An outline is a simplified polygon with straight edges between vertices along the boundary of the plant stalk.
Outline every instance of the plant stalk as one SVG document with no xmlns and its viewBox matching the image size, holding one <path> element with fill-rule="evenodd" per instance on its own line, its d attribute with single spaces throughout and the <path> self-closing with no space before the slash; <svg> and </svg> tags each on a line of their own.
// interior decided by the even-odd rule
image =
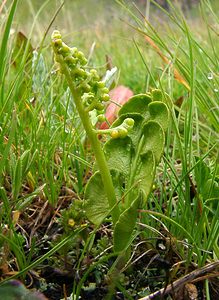
<svg viewBox="0 0 219 300">
<path fill-rule="evenodd" d="M 102 179 L 104 187 L 107 197 L 110 208 L 115 207 L 112 211 L 112 219 L 114 226 L 117 221 L 119 217 L 119 209 L 117 205 L 116 206 L 117 201 L 115 191 L 112 180 L 111 176 L 106 160 L 103 150 L 96 131 L 93 127 L 91 123 L 89 113 L 84 109 L 81 98 L 74 86 L 68 69 L 67 68 L 63 62 L 62 66 L 61 66 L 71 92 L 78 112 L 83 125 L 92 147 L 99 169 Z"/>
</svg>

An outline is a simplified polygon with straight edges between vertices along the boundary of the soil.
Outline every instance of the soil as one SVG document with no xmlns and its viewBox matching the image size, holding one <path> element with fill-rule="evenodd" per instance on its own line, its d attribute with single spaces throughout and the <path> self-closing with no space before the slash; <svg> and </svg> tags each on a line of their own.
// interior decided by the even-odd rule
<svg viewBox="0 0 219 300">
<path fill-rule="evenodd" d="M 93 299 L 97 300 L 102 299 L 139 299 L 164 288 L 161 294 L 147 299 L 165 299 L 190 300 L 194 299 L 201 300 L 207 299 L 203 288 L 205 279 L 209 279 L 209 284 L 211 300 L 219 300 L 219 289 L 218 268 L 202 274 L 178 286 L 177 289 L 172 288 L 166 295 L 164 290 L 178 279 L 197 270 L 198 270 L 196 265 L 187 266 L 182 260 L 175 247 L 171 243 L 170 238 L 167 233 L 165 239 L 150 240 L 139 237 L 132 250 L 132 256 L 129 266 L 117 268 L 111 276 L 107 274 L 116 259 L 112 257 L 97 265 L 88 276 L 82 286 L 80 293 L 81 299 Z M 28 289 L 37 289 L 50 300 L 66 299 L 71 295 L 74 282 L 79 283 L 82 277 L 88 268 L 107 247 L 111 246 L 112 234 L 109 224 L 103 224 L 97 233 L 91 250 L 87 252 L 83 260 L 79 272 L 77 269 L 78 260 L 84 248 L 84 243 L 82 238 L 78 237 L 68 245 L 50 257 L 35 269 L 28 272 L 23 282 Z M 72 195 L 68 195 L 64 194 L 60 199 L 56 209 L 54 209 L 44 200 L 37 197 L 31 206 L 17 218 L 17 232 L 19 232 L 25 237 L 24 249 L 28 255 L 30 251 L 30 245 L 35 239 L 35 256 L 32 257 L 32 261 L 45 254 L 67 234 L 61 221 L 62 211 L 69 208 L 69 206 L 72 202 Z M 9 274 L 16 272 L 16 260 L 8 252 L 8 259 L 4 265 L 0 266 L 0 274 L 2 279 L 9 278 Z M 93 231 L 91 224 L 88 228 L 88 233 Z M 108 254 L 112 252 L 112 247 Z M 124 272 L 120 271 L 124 268 Z"/>
</svg>

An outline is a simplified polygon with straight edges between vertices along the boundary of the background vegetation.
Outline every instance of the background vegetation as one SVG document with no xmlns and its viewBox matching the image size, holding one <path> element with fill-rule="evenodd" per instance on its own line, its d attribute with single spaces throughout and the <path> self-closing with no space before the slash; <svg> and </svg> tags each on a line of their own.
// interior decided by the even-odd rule
<svg viewBox="0 0 219 300">
<path fill-rule="evenodd" d="M 174 280 L 194 269 L 204 266 L 208 263 L 218 261 L 219 199 L 218 141 L 219 123 L 219 84 L 218 1 L 204 0 L 183 14 L 178 6 L 169 1 L 169 10 L 165 11 L 150 1 L 139 3 L 139 11 L 131 2 L 96 0 L 67 1 L 62 8 L 60 1 L 24 1 L 3 1 L 0 7 L 0 30 L 1 34 L 0 55 L 2 61 L 0 66 L 0 247 L 2 255 L 0 259 L 0 274 L 2 282 L 15 277 L 49 295 L 55 294 L 53 299 L 64 296 L 63 285 L 48 279 L 48 272 L 58 269 L 69 291 L 86 298 L 88 288 L 96 292 L 98 286 L 107 286 L 108 270 L 113 274 L 113 253 L 111 249 L 111 233 L 108 223 L 98 228 L 92 227 L 80 213 L 80 202 L 83 198 L 84 186 L 91 174 L 94 162 L 88 143 L 64 81 L 53 74 L 55 69 L 50 44 L 50 32 L 57 28 L 61 31 L 66 42 L 81 49 L 89 58 L 89 65 L 97 68 L 100 75 L 104 76 L 109 62 L 119 70 L 115 83 L 125 85 L 136 93 L 148 91 L 153 88 L 159 88 L 169 94 L 172 100 L 172 122 L 167 134 L 167 142 L 163 159 L 159 166 L 154 187 L 147 205 L 140 215 L 139 222 L 132 245 L 132 256 L 116 287 L 111 283 L 113 293 L 123 294 L 131 299 L 145 295 L 165 285 L 165 277 L 157 280 L 159 286 L 152 286 L 153 276 L 157 276 L 156 272 L 150 269 L 151 259 L 157 254 L 171 265 L 172 271 L 169 281 Z M 213 291 L 218 287 L 218 281 L 213 283 L 207 278 L 202 284 L 202 290 L 207 299 L 217 299 Z M 136 272 L 143 274 L 132 289 L 128 269 L 132 263 Z M 87 243 L 81 237 L 82 223 L 89 227 Z M 144 270 L 136 262 L 142 262 L 143 256 L 145 260 Z M 156 270 L 165 269 L 157 263 Z M 73 226 L 69 220 L 75 220 Z"/>
</svg>

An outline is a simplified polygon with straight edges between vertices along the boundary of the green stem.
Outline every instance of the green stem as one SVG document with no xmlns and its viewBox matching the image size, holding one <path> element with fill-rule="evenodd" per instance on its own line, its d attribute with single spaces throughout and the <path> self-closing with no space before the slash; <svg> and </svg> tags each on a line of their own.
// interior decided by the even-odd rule
<svg viewBox="0 0 219 300">
<path fill-rule="evenodd" d="M 97 162 L 102 179 L 104 187 L 107 197 L 110 208 L 115 207 L 112 211 L 112 217 L 114 226 L 119 217 L 119 209 L 117 205 L 116 206 L 117 201 L 115 191 L 112 180 L 111 176 L 101 144 L 98 138 L 96 130 L 93 127 L 91 123 L 89 114 L 84 108 L 82 102 L 81 97 L 75 88 L 72 82 L 71 76 L 68 69 L 63 61 L 61 66 L 71 92 L 74 99 L 75 104 L 81 120 L 90 142 Z"/>
</svg>

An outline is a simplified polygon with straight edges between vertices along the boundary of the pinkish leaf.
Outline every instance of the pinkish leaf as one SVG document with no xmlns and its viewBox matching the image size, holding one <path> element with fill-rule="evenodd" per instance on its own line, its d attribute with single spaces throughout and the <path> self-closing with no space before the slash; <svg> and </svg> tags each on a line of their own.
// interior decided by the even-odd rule
<svg viewBox="0 0 219 300">
<path fill-rule="evenodd" d="M 109 94 L 111 99 L 113 102 L 110 103 L 106 109 L 106 111 L 105 115 L 109 123 L 112 124 L 113 122 L 117 117 L 118 110 L 119 110 L 121 106 L 129 100 L 129 98 L 133 96 L 133 91 L 128 88 L 124 86 L 121 85 L 111 90 Z M 104 122 L 100 125 L 100 129 L 106 129 L 109 127 L 107 123 L 108 122 Z"/>
</svg>

